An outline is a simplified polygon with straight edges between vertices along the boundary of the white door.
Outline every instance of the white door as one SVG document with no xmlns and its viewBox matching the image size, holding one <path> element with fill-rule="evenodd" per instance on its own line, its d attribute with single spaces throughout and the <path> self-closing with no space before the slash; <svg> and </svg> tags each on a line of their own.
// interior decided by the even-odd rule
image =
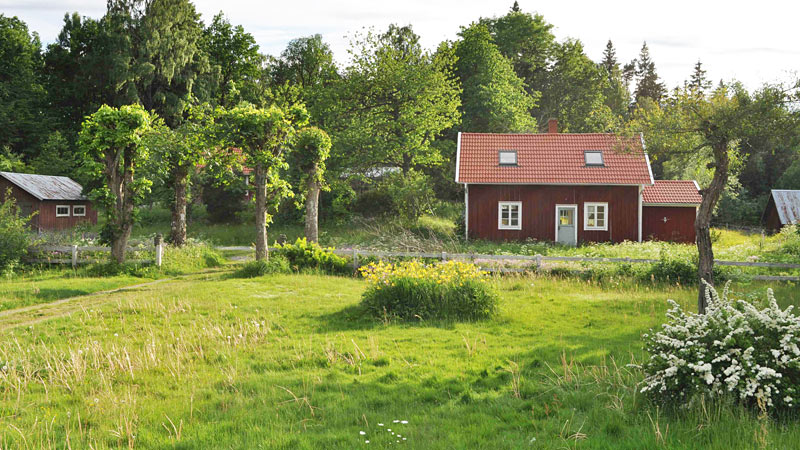
<svg viewBox="0 0 800 450">
<path fill-rule="evenodd" d="M 576 225 L 577 205 L 571 205 L 565 206 L 561 205 L 556 205 L 556 242 L 568 245 L 576 245 L 577 230 Z"/>
</svg>

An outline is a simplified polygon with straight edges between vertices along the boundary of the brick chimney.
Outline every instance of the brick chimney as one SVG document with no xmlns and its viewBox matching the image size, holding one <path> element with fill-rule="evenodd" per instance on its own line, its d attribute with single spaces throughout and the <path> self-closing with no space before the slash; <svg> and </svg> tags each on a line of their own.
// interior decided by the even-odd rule
<svg viewBox="0 0 800 450">
<path fill-rule="evenodd" d="M 553 118 L 552 118 L 548 120 L 548 134 L 553 134 L 558 133 L 558 123 L 557 119 Z"/>
</svg>

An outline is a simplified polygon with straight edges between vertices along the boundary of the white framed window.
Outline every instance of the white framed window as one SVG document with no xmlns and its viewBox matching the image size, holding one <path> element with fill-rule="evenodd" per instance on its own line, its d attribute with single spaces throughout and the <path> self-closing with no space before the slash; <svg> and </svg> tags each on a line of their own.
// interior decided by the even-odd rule
<svg viewBox="0 0 800 450">
<path fill-rule="evenodd" d="M 84 205 L 74 205 L 72 208 L 72 215 L 78 217 L 84 217 L 86 214 L 86 206 Z"/>
<path fill-rule="evenodd" d="M 514 150 L 500 150 L 498 153 L 498 159 L 499 165 L 504 166 L 513 166 L 517 165 L 517 152 Z"/>
<path fill-rule="evenodd" d="M 511 202 L 498 202 L 498 229 L 505 230 L 521 230 L 521 216 L 522 202 L 518 201 Z"/>
<path fill-rule="evenodd" d="M 584 230 L 593 230 L 608 231 L 608 203 L 593 202 L 591 203 L 584 203 Z"/>
<path fill-rule="evenodd" d="M 69 217 L 70 215 L 70 206 L 68 205 L 57 205 L 56 208 L 56 217 Z"/>
<path fill-rule="evenodd" d="M 604 166 L 604 162 L 603 155 L 601 151 L 584 151 L 585 161 L 585 165 L 590 167 L 591 166 Z"/>
</svg>

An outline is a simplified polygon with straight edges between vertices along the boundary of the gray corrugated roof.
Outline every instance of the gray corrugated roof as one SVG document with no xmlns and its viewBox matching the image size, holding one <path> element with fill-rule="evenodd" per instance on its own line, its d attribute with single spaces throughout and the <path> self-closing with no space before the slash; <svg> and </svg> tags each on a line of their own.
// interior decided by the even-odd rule
<svg viewBox="0 0 800 450">
<path fill-rule="evenodd" d="M 5 178 L 12 183 L 40 200 L 84 200 L 87 198 L 82 195 L 82 186 L 68 177 L 4 172 L 0 172 L 0 176 Z"/>
<path fill-rule="evenodd" d="M 774 200 L 781 223 L 785 225 L 791 224 L 800 223 L 800 190 L 772 190 L 771 193 Z"/>
</svg>

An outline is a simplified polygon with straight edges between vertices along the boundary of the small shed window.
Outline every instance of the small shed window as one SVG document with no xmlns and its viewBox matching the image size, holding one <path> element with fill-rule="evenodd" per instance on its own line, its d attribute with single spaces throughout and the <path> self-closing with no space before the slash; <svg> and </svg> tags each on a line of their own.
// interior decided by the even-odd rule
<svg viewBox="0 0 800 450">
<path fill-rule="evenodd" d="M 518 202 L 498 202 L 498 229 L 505 230 L 521 230 L 521 211 L 522 203 L 517 201 Z"/>
<path fill-rule="evenodd" d="M 593 230 L 608 231 L 608 203 L 584 203 L 584 230 Z"/>
<path fill-rule="evenodd" d="M 513 150 L 500 150 L 498 154 L 499 154 L 499 165 L 506 166 L 513 166 L 517 165 L 517 152 Z"/>
<path fill-rule="evenodd" d="M 70 206 L 68 205 L 57 205 L 56 208 L 56 217 L 69 217 L 70 215 Z"/>
<path fill-rule="evenodd" d="M 604 166 L 603 155 L 601 151 L 584 151 L 585 161 L 585 166 Z"/>
<path fill-rule="evenodd" d="M 82 205 L 76 205 L 72 207 L 72 214 L 73 216 L 82 217 L 86 215 L 86 206 Z"/>
</svg>

